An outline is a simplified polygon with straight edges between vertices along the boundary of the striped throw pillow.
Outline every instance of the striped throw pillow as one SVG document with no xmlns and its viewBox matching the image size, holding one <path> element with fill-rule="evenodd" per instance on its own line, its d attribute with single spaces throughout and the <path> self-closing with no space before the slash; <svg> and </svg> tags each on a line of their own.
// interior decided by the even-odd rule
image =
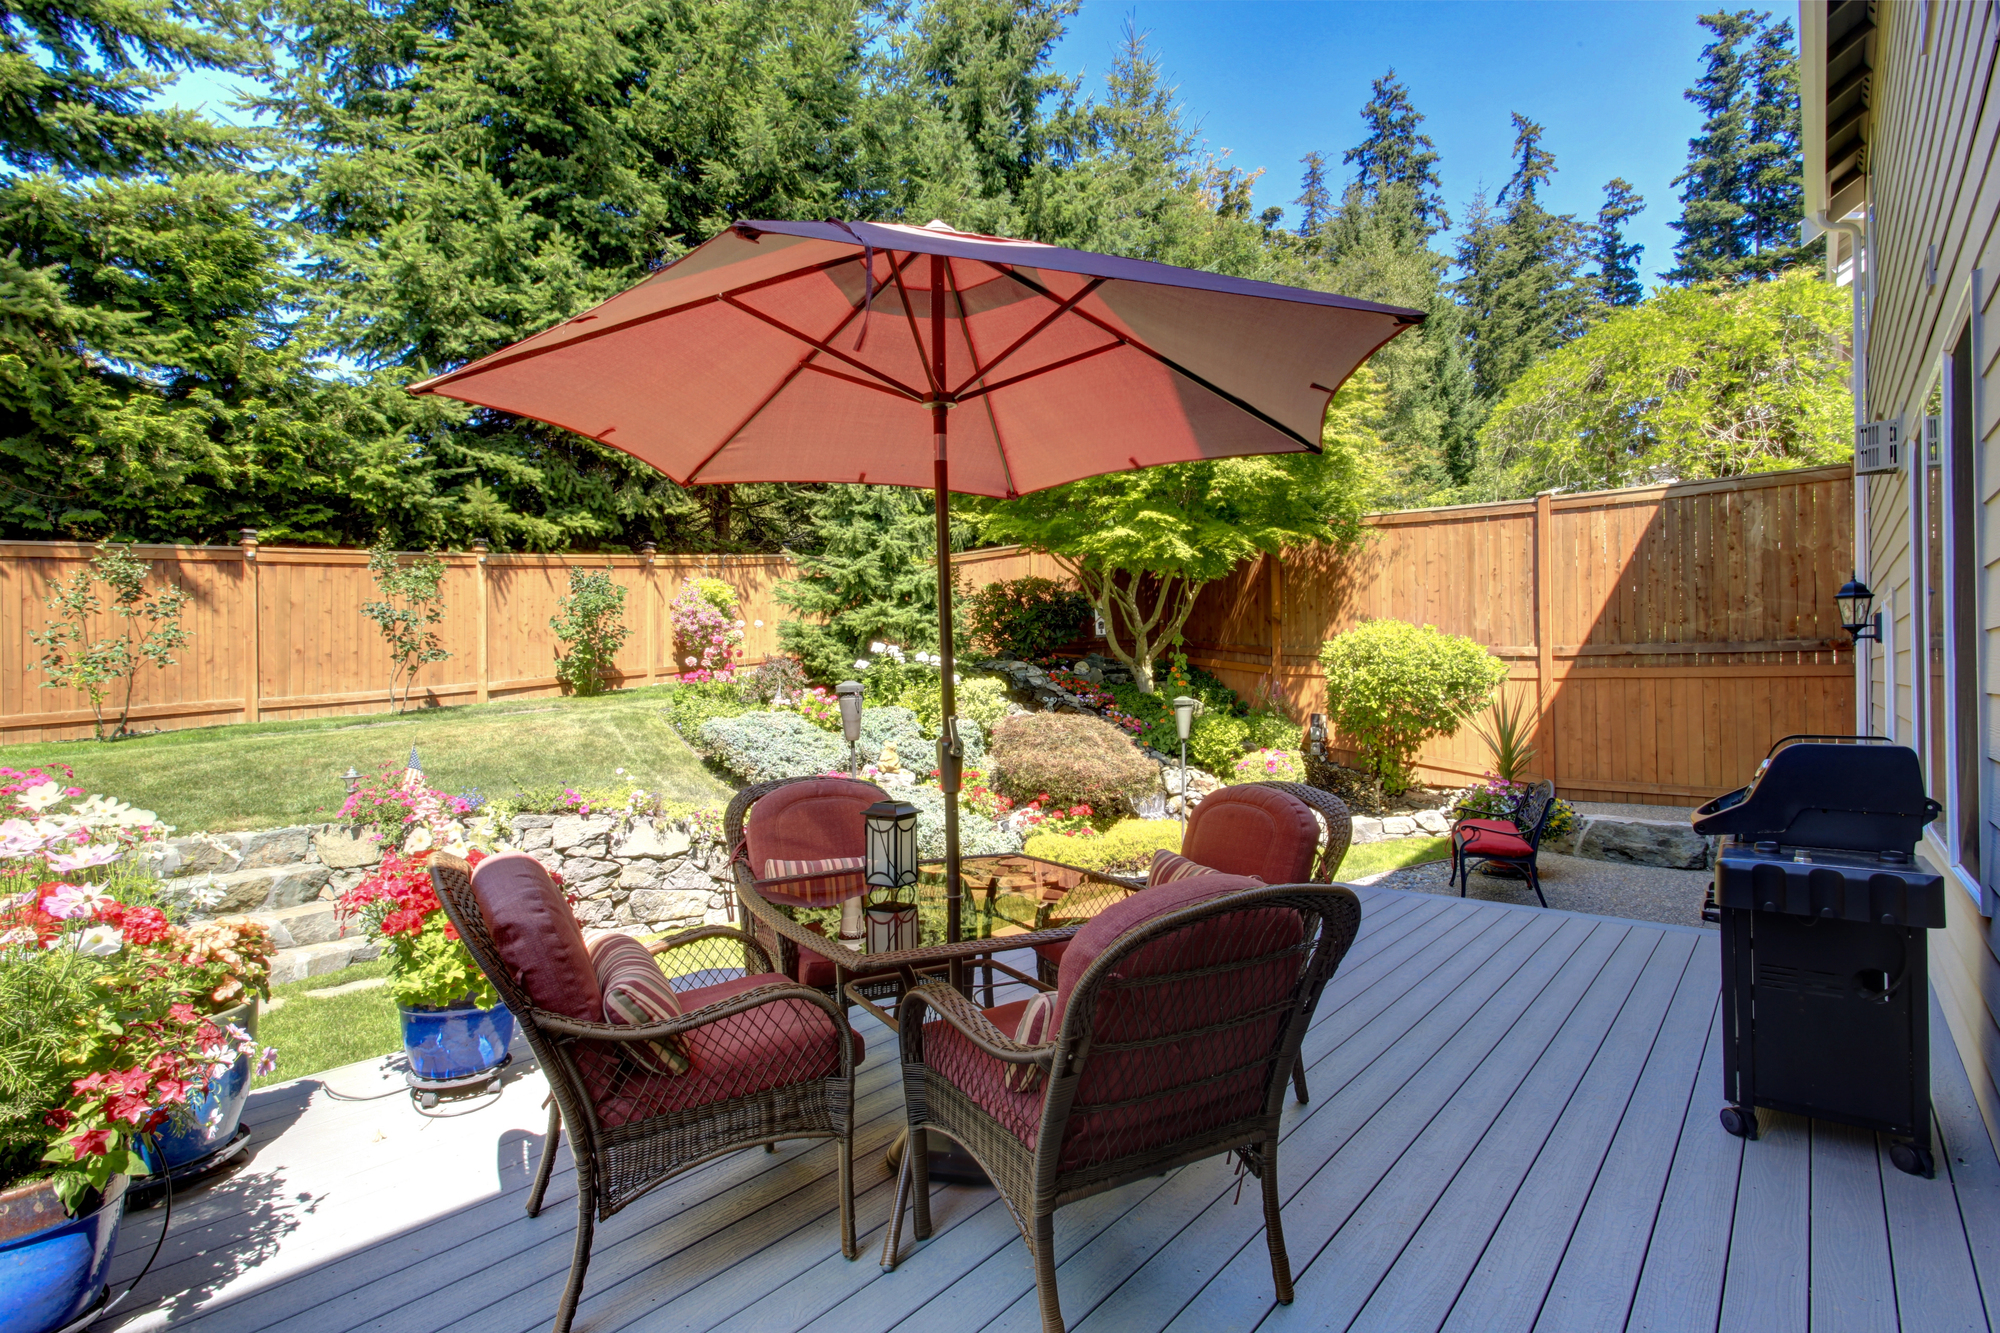
<svg viewBox="0 0 2000 1333">
<path fill-rule="evenodd" d="M 1154 887 L 1201 875 L 1220 873 L 1172 851 L 1161 849 L 1156 851 L 1149 873 L 1147 887 Z M 1261 883 L 1261 879 L 1255 876 L 1245 876 Z"/>
<path fill-rule="evenodd" d="M 863 878 L 864 859 L 860 857 L 840 857 L 814 860 L 767 859 L 764 864 L 764 882 L 782 880 L 786 882 L 770 885 L 772 891 L 819 906 L 831 906 L 864 892 L 866 888 Z"/>
<path fill-rule="evenodd" d="M 1024 1045 L 1041 1045 L 1053 1039 L 1055 1028 L 1055 992 L 1040 992 L 1027 1001 L 1013 1034 L 1014 1041 Z M 1003 1084 L 1011 1090 L 1028 1091 L 1039 1085 L 1045 1072 L 1040 1066 L 1028 1064 L 1008 1064 L 1003 1067 Z"/>
<path fill-rule="evenodd" d="M 593 939 L 587 948 L 600 985 L 606 1017 L 611 1023 L 634 1026 L 680 1018 L 683 1011 L 678 999 L 647 947 L 627 935 L 612 931 Z M 685 1075 L 693 1067 L 681 1037 L 671 1037 L 627 1046 L 641 1066 L 658 1074 Z"/>
</svg>

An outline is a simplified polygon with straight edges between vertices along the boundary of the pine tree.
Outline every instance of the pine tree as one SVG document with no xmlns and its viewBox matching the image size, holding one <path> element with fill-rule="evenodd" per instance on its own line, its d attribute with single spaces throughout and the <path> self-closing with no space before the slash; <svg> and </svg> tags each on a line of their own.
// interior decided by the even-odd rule
<svg viewBox="0 0 2000 1333">
<path fill-rule="evenodd" d="M 1744 223 L 1746 241 L 1753 257 L 1743 272 L 1763 279 L 1802 262 L 1817 262 L 1822 241 L 1810 248 L 1799 245 L 1799 225 L 1803 215 L 1803 176 L 1801 112 L 1793 27 L 1789 20 L 1763 27 L 1749 56 L 1750 103 L 1744 153 L 1747 180 Z"/>
<path fill-rule="evenodd" d="M 1474 383 L 1481 399 L 1490 404 L 1539 357 L 1580 333 L 1597 312 L 1595 282 L 1581 271 L 1586 260 L 1585 231 L 1572 215 L 1551 213 L 1541 206 L 1537 194 L 1555 173 L 1554 156 L 1540 146 L 1544 128 L 1516 112 L 1515 170 L 1492 206 L 1476 195 L 1456 255 L 1461 277 L 1454 286 L 1464 306 Z"/>
<path fill-rule="evenodd" d="M 868 656 L 871 641 L 890 641 L 909 649 L 937 650 L 938 628 L 934 518 L 931 492 L 856 485 L 834 485 L 824 488 L 816 518 L 816 551 L 795 555 L 798 577 L 777 585 L 775 600 L 809 618 L 783 621 L 778 627 L 782 649 L 800 659 L 810 677 L 831 683 L 852 674 L 852 662 Z"/>
<path fill-rule="evenodd" d="M 1307 154 L 1301 161 L 1305 169 L 1302 178 L 1301 194 L 1294 202 L 1302 209 L 1297 234 L 1302 238 L 1310 240 L 1327 224 L 1333 213 L 1332 201 L 1326 180 L 1324 155 L 1316 151 Z"/>
<path fill-rule="evenodd" d="M 1643 246 L 1625 241 L 1623 229 L 1627 221 L 1645 208 L 1643 199 L 1623 178 L 1615 178 L 1604 187 L 1604 202 L 1600 208 L 1595 230 L 1595 257 L 1598 265 L 1597 278 L 1599 300 L 1610 306 L 1634 306 L 1644 298 L 1644 291 L 1638 268 Z"/>
<path fill-rule="evenodd" d="M 1357 183 L 1371 197 L 1390 187 L 1405 187 L 1411 195 L 1410 211 L 1427 237 L 1450 226 L 1436 170 L 1438 158 L 1433 141 L 1418 130 L 1424 118 L 1412 105 L 1408 91 L 1391 70 L 1373 82 L 1371 99 L 1361 112 L 1368 131 L 1360 144 L 1343 154 L 1343 163 L 1357 166 Z"/>
<path fill-rule="evenodd" d="M 1695 86 L 1684 95 L 1704 113 L 1701 132 L 1689 142 L 1689 162 L 1673 183 L 1681 187 L 1682 217 L 1671 225 L 1681 234 L 1674 251 L 1677 263 L 1668 280 L 1682 284 L 1735 276 L 1750 251 L 1745 234 L 1746 203 L 1751 173 L 1745 150 L 1749 125 L 1749 72 L 1744 48 L 1756 32 L 1759 20 L 1755 11 L 1743 10 L 1702 15 L 1698 21 L 1712 36 L 1701 52 L 1705 67 Z"/>
</svg>

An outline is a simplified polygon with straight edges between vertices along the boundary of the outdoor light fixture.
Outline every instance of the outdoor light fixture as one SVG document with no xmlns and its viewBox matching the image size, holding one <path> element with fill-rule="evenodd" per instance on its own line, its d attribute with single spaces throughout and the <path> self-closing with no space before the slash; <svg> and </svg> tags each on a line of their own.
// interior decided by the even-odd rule
<svg viewBox="0 0 2000 1333">
<path fill-rule="evenodd" d="M 858 774 L 858 764 L 856 748 L 860 734 L 864 689 L 860 683 L 851 680 L 839 682 L 835 688 L 841 717 L 843 735 L 850 748 L 850 775 Z"/>
<path fill-rule="evenodd" d="M 354 767 L 350 766 L 342 779 L 348 794 L 352 795 L 357 791 L 362 777 Z"/>
<path fill-rule="evenodd" d="M 1200 707 L 1200 701 L 1187 696 L 1180 696 L 1171 701 L 1180 745 L 1179 786 L 1179 816 L 1185 826 L 1189 806 L 1187 776 L 1187 747 L 1193 718 Z"/>
<path fill-rule="evenodd" d="M 1316 759 L 1324 759 L 1327 749 L 1327 733 L 1324 715 L 1316 713 L 1310 715 L 1308 729 L 1307 754 Z"/>
<path fill-rule="evenodd" d="M 1871 614 L 1874 595 L 1864 582 L 1852 577 L 1834 596 L 1840 609 L 1841 623 L 1855 645 L 1864 640 L 1881 642 L 1881 616 L 1879 612 Z"/>
<path fill-rule="evenodd" d="M 903 802 L 881 801 L 862 811 L 866 827 L 864 877 L 872 901 L 865 901 L 866 952 L 879 953 L 918 947 L 922 940 L 916 903 L 901 898 L 900 891 L 914 885 L 919 874 L 916 832 L 917 807 Z"/>
</svg>

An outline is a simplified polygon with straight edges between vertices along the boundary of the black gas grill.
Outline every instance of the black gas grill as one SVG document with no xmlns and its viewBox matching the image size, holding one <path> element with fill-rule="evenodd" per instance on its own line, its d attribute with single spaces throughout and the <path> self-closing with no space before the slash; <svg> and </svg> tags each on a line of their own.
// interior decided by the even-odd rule
<svg viewBox="0 0 2000 1333">
<path fill-rule="evenodd" d="M 1694 811 L 1696 833 L 1725 836 L 1705 917 L 1720 923 L 1724 1028 L 1725 1129 L 1744 1138 L 1757 1138 L 1756 1106 L 1845 1122 L 1908 1138 L 1890 1147 L 1894 1164 L 1910 1174 L 1931 1175 L 1927 930 L 1945 926 L 1943 880 L 1914 862 L 1915 844 L 1941 807 L 1925 795 L 1918 757 L 1912 750 L 1869 737 L 1788 737 L 1774 746 L 1751 783 Z"/>
</svg>

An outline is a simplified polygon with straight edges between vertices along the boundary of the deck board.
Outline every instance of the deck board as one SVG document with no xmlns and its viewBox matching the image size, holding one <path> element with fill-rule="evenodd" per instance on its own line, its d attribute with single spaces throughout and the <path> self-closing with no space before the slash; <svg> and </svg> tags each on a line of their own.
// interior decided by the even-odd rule
<svg viewBox="0 0 2000 1333">
<path fill-rule="evenodd" d="M 1579 1330 L 1993 1330 L 1994 1293 L 2000 1286 L 2000 1167 L 1941 1019 L 1933 1017 L 1939 1174 L 1928 1182 L 1893 1171 L 1880 1135 L 1764 1112 L 1765 1137 L 1748 1145 L 1721 1132 L 1716 939 L 1700 931 L 1369 888 L 1361 937 L 1326 991 L 1302 1049 L 1312 1101 L 1286 1105 L 1277 1163 L 1298 1301 L 1276 1306 L 1254 1180 L 1241 1193 L 1227 1159 L 1199 1163 L 1089 1199 L 1057 1214 L 1059 1282 L 1067 1322 L 1080 1333 L 1212 1329 Z M 496 1103 L 454 1120 L 423 1120 L 402 1097 L 350 1100 L 391 1086 L 368 1065 L 258 1092 L 248 1111 L 256 1157 L 234 1175 L 180 1201 L 158 1264 L 100 1330 L 200 1329 L 201 1333 L 527 1333 L 546 1328 L 569 1266 L 576 1176 L 563 1149 L 540 1217 L 523 1212 L 544 1129 L 541 1073 L 522 1067 Z M 877 1267 L 893 1185 L 880 1157 L 903 1120 L 890 1034 L 857 1014 L 869 1051 L 857 1080 L 856 1184 L 860 1261 L 839 1257 L 832 1145 L 802 1142 L 713 1160 L 600 1224 L 576 1333 L 952 1330 L 1029 1333 L 1040 1328 L 1030 1265 L 1011 1217 L 989 1189 L 933 1184 L 934 1236 L 919 1244 L 906 1229 L 898 1270 Z M 128 1281 L 161 1233 L 155 1209 L 125 1220 L 113 1275 Z"/>
</svg>

